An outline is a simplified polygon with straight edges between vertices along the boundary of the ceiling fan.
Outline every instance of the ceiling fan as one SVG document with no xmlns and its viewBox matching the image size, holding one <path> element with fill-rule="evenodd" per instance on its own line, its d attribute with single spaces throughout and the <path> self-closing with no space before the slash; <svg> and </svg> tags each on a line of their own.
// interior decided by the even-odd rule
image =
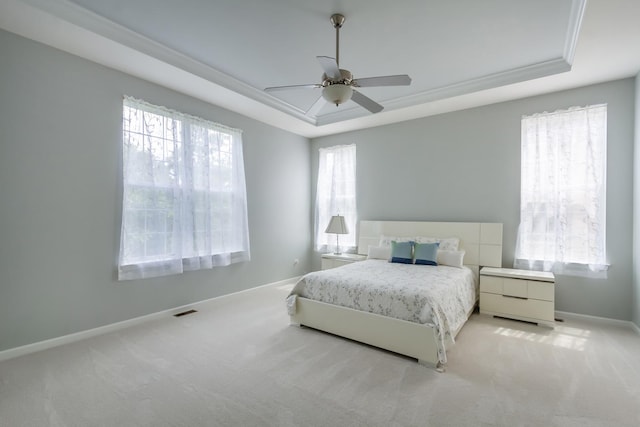
<svg viewBox="0 0 640 427">
<path fill-rule="evenodd" d="M 316 56 L 324 72 L 321 83 L 272 87 L 264 88 L 268 92 L 295 89 L 313 89 L 322 88 L 322 94 L 305 114 L 315 116 L 327 101 L 337 106 L 351 99 L 352 100 L 372 113 L 381 112 L 383 106 L 352 88 L 363 87 L 396 86 L 410 85 L 411 79 L 407 74 L 361 78 L 354 78 L 351 72 L 345 69 L 339 69 L 339 31 L 346 18 L 341 14 L 333 14 L 330 19 L 336 31 L 336 59 L 325 56 Z"/>
</svg>

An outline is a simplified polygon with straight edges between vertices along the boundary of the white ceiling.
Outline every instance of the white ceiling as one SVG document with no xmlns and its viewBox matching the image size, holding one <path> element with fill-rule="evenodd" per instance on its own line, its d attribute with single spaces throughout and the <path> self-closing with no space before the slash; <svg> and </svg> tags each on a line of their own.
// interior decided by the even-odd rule
<svg viewBox="0 0 640 427">
<path fill-rule="evenodd" d="M 0 5 L 0 28 L 4 29 L 171 88 L 293 132 L 312 137 L 381 125 L 445 112 L 631 76 L 640 72 L 640 0 L 461 0 L 453 1 L 406 0 L 391 2 L 384 0 L 173 0 L 1 0 Z M 272 86 L 319 83 L 323 74 L 315 56 L 335 56 L 335 31 L 329 21 L 331 13 L 343 13 L 347 19 L 340 33 L 340 66 L 353 72 L 356 78 L 395 74 L 410 74 L 413 83 L 407 87 L 363 88 L 358 90 L 386 107 L 382 113 L 372 114 L 351 101 L 338 107 L 326 104 L 315 117 L 304 114 L 320 95 L 320 89 L 283 91 L 267 94 L 262 89 Z"/>
</svg>

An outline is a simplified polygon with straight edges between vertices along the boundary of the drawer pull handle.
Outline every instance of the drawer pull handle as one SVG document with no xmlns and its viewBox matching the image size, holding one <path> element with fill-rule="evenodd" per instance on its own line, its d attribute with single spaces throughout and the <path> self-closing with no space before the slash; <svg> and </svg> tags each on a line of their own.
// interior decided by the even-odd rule
<svg viewBox="0 0 640 427">
<path fill-rule="evenodd" d="M 505 298 L 519 299 L 524 300 L 528 300 L 528 298 L 526 297 L 522 297 L 507 295 L 501 295 Z"/>
</svg>

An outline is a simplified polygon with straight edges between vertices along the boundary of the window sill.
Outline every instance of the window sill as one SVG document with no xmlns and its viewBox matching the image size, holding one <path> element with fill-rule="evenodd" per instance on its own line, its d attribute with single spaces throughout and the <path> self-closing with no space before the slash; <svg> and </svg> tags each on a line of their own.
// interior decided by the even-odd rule
<svg viewBox="0 0 640 427">
<path fill-rule="evenodd" d="M 592 265 L 576 263 L 548 262 L 534 260 L 516 259 L 514 262 L 514 268 L 520 269 L 540 271 L 549 271 L 557 275 L 581 277 L 592 279 L 607 279 L 609 264 L 597 265 Z"/>
</svg>

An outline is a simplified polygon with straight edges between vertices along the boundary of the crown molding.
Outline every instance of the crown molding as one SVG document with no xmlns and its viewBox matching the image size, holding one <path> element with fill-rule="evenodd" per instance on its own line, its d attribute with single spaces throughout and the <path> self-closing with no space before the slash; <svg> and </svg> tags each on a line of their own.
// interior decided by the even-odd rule
<svg viewBox="0 0 640 427">
<path fill-rule="evenodd" d="M 142 54 L 146 55 L 194 75 L 205 79 L 234 92 L 252 99 L 270 107 L 278 109 L 302 121 L 315 125 L 315 119 L 306 115 L 304 110 L 282 101 L 263 91 L 255 88 L 211 66 L 153 40 L 130 29 L 101 16 L 69 0 L 22 0 L 22 2 L 42 10 L 73 25 L 77 26 Z"/>
<path fill-rule="evenodd" d="M 587 0 L 573 0 L 572 3 L 567 34 L 565 39 L 565 43 L 563 56 L 567 63 L 571 65 L 573 64 L 574 57 L 580 31 L 586 7 Z"/>
<path fill-rule="evenodd" d="M 418 104 L 422 104 L 461 95 L 543 77 L 563 72 L 570 71 L 571 67 L 563 57 L 530 65 L 473 79 L 407 96 L 393 100 L 382 102 L 385 112 Z M 338 112 L 325 114 L 319 117 L 317 121 L 318 126 L 334 123 L 339 121 L 357 118 L 365 115 L 360 108 L 354 107 L 349 109 L 345 109 Z"/>
<path fill-rule="evenodd" d="M 230 76 L 214 68 L 105 18 L 69 0 L 5 0 L 0 8 L 0 16 L 0 27 L 26 37 L 115 69 L 159 84 L 272 125 L 309 137 L 325 133 L 320 127 L 367 117 L 370 113 L 352 103 L 336 111 L 316 116 L 308 116 L 304 110 Z M 587 0 L 572 0 L 570 19 L 562 57 L 448 85 L 407 96 L 380 102 L 386 107 L 381 114 L 435 101 L 570 71 Z M 3 12 L 20 9 L 22 22 L 18 23 L 8 14 Z M 99 49 L 96 45 L 96 39 L 102 44 Z"/>
</svg>

